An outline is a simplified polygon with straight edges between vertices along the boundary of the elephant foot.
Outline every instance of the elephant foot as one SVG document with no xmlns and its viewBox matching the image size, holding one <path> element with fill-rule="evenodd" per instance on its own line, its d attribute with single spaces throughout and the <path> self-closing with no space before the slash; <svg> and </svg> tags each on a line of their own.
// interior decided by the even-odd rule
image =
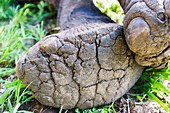
<svg viewBox="0 0 170 113">
<path fill-rule="evenodd" d="M 81 109 L 90 108 L 94 106 L 99 106 L 109 104 L 113 102 L 125 94 L 134 84 L 138 79 L 142 73 L 143 67 L 139 66 L 134 60 L 134 55 L 128 48 L 124 39 L 123 32 L 123 28 L 113 23 L 94 23 L 75 27 L 68 29 L 57 34 L 51 35 L 46 37 L 42 40 L 29 49 L 28 53 L 19 60 L 16 67 L 16 71 L 18 76 L 26 85 L 30 84 L 29 88 L 33 91 L 35 97 L 38 101 L 44 105 L 51 106 L 57 108 L 63 107 L 65 109 L 71 109 L 77 107 Z"/>
<path fill-rule="evenodd" d="M 124 28 L 125 35 L 128 46 L 136 55 L 135 56 L 137 63 L 143 66 L 149 66 L 157 68 L 161 68 L 166 66 L 168 61 L 170 58 L 170 31 L 169 33 L 170 27 L 169 19 L 170 17 L 170 0 L 160 0 L 156 1 L 148 0 L 132 0 L 129 2 L 124 2 L 124 9 L 125 13 Z"/>
</svg>

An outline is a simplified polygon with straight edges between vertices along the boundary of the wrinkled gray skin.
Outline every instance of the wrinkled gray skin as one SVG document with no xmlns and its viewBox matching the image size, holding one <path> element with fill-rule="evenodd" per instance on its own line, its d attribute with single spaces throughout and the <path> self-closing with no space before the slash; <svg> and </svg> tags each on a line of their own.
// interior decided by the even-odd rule
<svg viewBox="0 0 170 113">
<path fill-rule="evenodd" d="M 128 5 L 126 3 L 130 4 L 134 0 L 120 1 L 120 2 L 126 13 L 126 16 L 124 24 L 124 28 L 126 36 L 126 41 L 125 40 L 122 26 L 117 25 L 109 18 L 100 12 L 93 4 L 91 0 L 62 0 L 59 7 L 59 12 L 58 19 L 61 30 L 58 34 L 51 35 L 46 37 L 29 49 L 28 53 L 19 60 L 16 67 L 16 71 L 18 76 L 26 85 L 30 84 L 30 88 L 34 93 L 35 98 L 42 104 L 59 108 L 63 106 L 64 109 L 71 109 L 77 107 L 82 109 L 108 104 L 113 102 L 125 94 L 134 84 L 138 79 L 144 67 L 138 65 L 135 61 L 134 54 L 130 51 L 133 50 L 136 54 L 136 58 L 139 64 L 144 64 L 143 61 L 139 62 L 138 58 L 138 54 L 133 47 L 133 45 L 135 49 L 139 42 L 131 43 L 136 40 L 136 35 L 138 36 L 142 38 L 143 34 L 141 25 L 145 25 L 140 17 L 134 16 L 138 14 L 132 10 L 128 9 Z M 127 40 L 130 50 L 126 44 Z M 139 20 L 142 24 L 137 24 Z M 141 54 L 145 51 L 141 49 Z M 145 14 L 143 17 L 148 15 L 150 14 Z M 138 2 L 142 5 L 143 2 Z M 143 43 L 140 39 L 141 45 Z M 140 46 L 139 49 L 144 47 Z M 156 29 L 151 27 L 150 29 Z M 146 57 L 149 54 L 145 54 Z M 151 23 L 155 22 L 149 21 Z"/>
<path fill-rule="evenodd" d="M 124 10 L 126 14 L 124 22 L 124 30 L 127 43 L 129 48 L 136 54 L 135 57 L 137 63 L 143 66 L 151 66 L 157 68 L 161 68 L 166 66 L 167 62 L 170 58 L 170 0 L 126 0 L 127 2 L 122 3 L 124 6 Z"/>
</svg>

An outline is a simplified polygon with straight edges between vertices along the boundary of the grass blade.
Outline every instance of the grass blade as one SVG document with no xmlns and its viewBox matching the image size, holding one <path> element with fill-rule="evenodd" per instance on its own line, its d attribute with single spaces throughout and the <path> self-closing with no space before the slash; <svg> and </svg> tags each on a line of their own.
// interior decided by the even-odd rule
<svg viewBox="0 0 170 113">
<path fill-rule="evenodd" d="M 166 111 L 170 113 L 170 108 L 165 105 L 158 97 L 157 99 L 157 95 L 156 97 L 152 92 L 148 91 L 147 94 L 149 97 L 155 101 L 160 104 L 160 106 L 166 110 Z"/>
</svg>

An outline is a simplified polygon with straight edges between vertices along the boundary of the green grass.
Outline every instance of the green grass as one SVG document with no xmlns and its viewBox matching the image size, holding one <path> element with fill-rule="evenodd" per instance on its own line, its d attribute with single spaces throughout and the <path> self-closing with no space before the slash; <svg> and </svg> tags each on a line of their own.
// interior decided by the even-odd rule
<svg viewBox="0 0 170 113">
<path fill-rule="evenodd" d="M 75 113 L 116 113 L 116 111 L 114 107 L 114 104 L 113 104 L 99 108 L 93 107 L 95 108 L 83 110 L 75 109 Z"/>
<path fill-rule="evenodd" d="M 12 82 L 5 83 L 4 86 L 6 90 L 5 91 L 3 94 L 2 96 L 1 94 L 0 104 L 1 106 L 0 107 L 2 110 L 3 111 L 7 113 L 7 112 L 12 113 L 16 113 L 20 111 L 18 110 L 21 105 L 26 102 L 32 99 L 33 97 L 30 90 L 29 91 L 28 86 L 30 85 L 26 86 L 18 79 Z"/>
<path fill-rule="evenodd" d="M 140 102 L 144 102 L 148 100 L 149 99 L 151 99 L 157 102 L 163 108 L 168 112 L 170 112 L 170 91 L 164 84 L 165 80 L 166 81 L 170 82 L 170 66 L 168 66 L 168 68 L 163 69 L 155 70 L 152 68 L 146 68 L 136 85 L 131 89 L 136 91 L 136 92 L 129 95 L 134 96 L 138 98 Z"/>
<path fill-rule="evenodd" d="M 118 23 L 122 25 L 123 24 L 124 14 L 124 13 L 121 7 L 120 6 L 119 2 L 116 0 L 94 0 L 96 1 L 95 4 L 101 11 L 102 12 L 104 13 L 108 16 L 113 20 Z"/>
<path fill-rule="evenodd" d="M 0 84 L 2 84 L 5 91 L 1 96 L 0 94 L 0 111 L 6 112 L 7 113 L 11 113 L 22 112 L 24 111 L 18 111 L 18 108 L 24 103 L 28 101 L 34 97 L 31 95 L 31 91 L 19 80 L 18 79 L 14 81 L 6 81 L 8 80 L 3 78 L 7 77 L 13 74 L 15 74 L 15 65 L 20 56 L 27 52 L 28 48 L 32 46 L 35 43 L 40 40 L 47 34 L 47 30 L 44 29 L 44 18 L 50 15 L 50 13 L 44 10 L 49 5 L 45 4 L 47 3 L 41 2 L 37 5 L 31 4 L 26 4 L 22 7 L 18 5 L 16 6 L 11 5 L 12 0 L 0 0 L 0 53 Z M 26 112 L 25 110 L 24 113 Z"/>
<path fill-rule="evenodd" d="M 9 5 L 8 9 L 4 8 L 2 8 L 6 6 L 7 5 L 1 6 L 0 5 L 0 9 L 6 9 L 6 11 L 1 13 L 0 14 L 0 20 L 2 20 L 0 25 L 0 41 L 1 39 L 0 46 L 0 68 L 1 66 L 0 73 L 0 77 L 8 76 L 14 72 L 14 69 L 13 69 L 16 62 L 19 58 L 22 55 L 27 52 L 28 48 L 32 46 L 34 44 L 31 42 L 36 42 L 43 38 L 46 34 L 47 33 L 45 29 L 43 27 L 44 22 L 43 21 L 44 17 L 48 16 L 47 13 L 42 10 L 47 5 L 42 2 L 36 6 L 33 4 L 27 4 L 22 7 L 23 8 L 18 8 L 21 6 L 15 6 L 17 7 L 11 6 L 10 6 L 9 4 L 9 0 L 7 1 L 3 1 L 3 4 L 6 4 L 5 3 Z M 37 13 L 33 13 L 34 11 L 33 9 L 30 13 L 31 8 L 38 8 L 39 12 Z M 12 13 L 7 13 L 5 12 L 10 12 L 13 11 Z M 15 10 L 11 10 L 11 7 L 14 9 Z M 9 16 L 4 16 L 7 15 Z"/>
<path fill-rule="evenodd" d="M 14 113 L 18 112 L 31 113 L 27 111 L 19 111 L 19 107 L 24 103 L 28 101 L 33 98 L 30 91 L 20 80 L 8 81 L 7 80 L 8 77 L 15 74 L 15 70 L 14 68 L 16 63 L 20 56 L 26 53 L 29 47 L 30 47 L 35 43 L 43 38 L 47 34 L 47 30 L 44 28 L 44 24 L 48 24 L 51 22 L 45 20 L 45 18 L 54 15 L 51 8 L 45 3 L 41 1 L 38 5 L 30 4 L 26 4 L 23 6 L 18 6 L 20 5 L 15 6 L 10 3 L 13 0 L 0 0 L 0 59 L 0 82 L 3 86 L 4 91 L 3 95 L 0 95 L 0 109 L 8 113 Z M 132 91 L 127 94 L 131 96 L 131 100 L 132 99 L 138 98 L 138 103 L 142 103 L 147 101 L 151 99 L 155 101 L 161 105 L 167 112 L 170 112 L 170 92 L 163 83 L 166 81 L 170 81 L 170 65 L 165 69 L 155 70 L 151 68 L 146 68 L 141 77 L 139 81 L 132 89 L 133 93 Z M 122 24 L 124 16 L 123 12 L 120 6 L 116 0 L 113 4 L 99 0 L 96 4 L 100 9 L 101 11 L 105 13 L 109 16 L 114 20 Z M 105 113 L 109 113 L 111 112 L 116 113 L 116 108 L 113 103 L 111 105 L 100 107 L 95 107 L 91 109 L 82 110 L 76 109 L 75 110 L 76 113 L 96 113 L 100 112 Z M 53 23 L 51 23 L 51 27 L 53 27 Z M 62 107 L 59 111 L 62 112 Z"/>
</svg>

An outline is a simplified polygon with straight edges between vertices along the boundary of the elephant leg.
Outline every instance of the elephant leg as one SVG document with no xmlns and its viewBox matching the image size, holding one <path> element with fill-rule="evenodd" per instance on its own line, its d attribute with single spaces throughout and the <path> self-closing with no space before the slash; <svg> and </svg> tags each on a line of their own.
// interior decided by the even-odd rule
<svg viewBox="0 0 170 113">
<path fill-rule="evenodd" d="M 60 26 L 61 30 L 63 30 L 68 29 L 73 27 L 82 25 L 83 24 L 100 23 L 113 23 L 113 20 L 112 20 L 104 14 L 100 12 L 100 10 L 94 6 L 93 1 L 94 0 L 64 0 L 60 2 L 60 5 L 58 11 L 58 18 L 57 18 L 59 26 Z"/>
<path fill-rule="evenodd" d="M 59 14 L 58 18 L 61 29 L 59 33 L 47 36 L 32 47 L 29 50 L 18 62 L 16 68 L 17 75 L 26 85 L 30 84 L 29 88 L 33 91 L 35 98 L 41 103 L 45 105 L 50 106 L 57 108 L 63 107 L 65 109 L 79 108 L 81 109 L 90 108 L 94 106 L 99 106 L 109 104 L 115 101 L 122 96 L 133 86 L 140 76 L 143 70 L 143 67 L 138 65 L 134 60 L 134 55 L 128 48 L 126 44 L 123 32 L 123 27 L 116 24 L 108 17 L 101 13 L 93 4 L 92 0 L 62 0 L 59 7 Z"/>
<path fill-rule="evenodd" d="M 169 20 L 170 16 L 170 0 L 119 0 L 124 10 L 125 14 L 124 27 L 124 31 L 126 39 L 128 46 L 135 54 L 135 58 L 138 64 L 139 64 L 143 66 L 149 66 L 157 68 L 161 68 L 166 66 L 168 61 L 170 58 L 170 26 Z"/>
</svg>

